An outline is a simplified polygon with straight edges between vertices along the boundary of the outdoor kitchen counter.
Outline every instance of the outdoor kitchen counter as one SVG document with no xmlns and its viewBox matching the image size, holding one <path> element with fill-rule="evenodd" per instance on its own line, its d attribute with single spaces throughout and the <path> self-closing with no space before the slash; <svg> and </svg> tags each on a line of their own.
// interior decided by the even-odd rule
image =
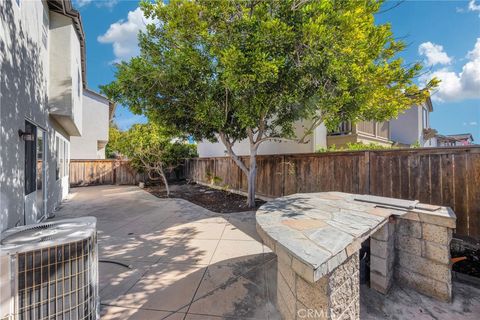
<svg viewBox="0 0 480 320">
<path fill-rule="evenodd" d="M 337 192 L 294 194 L 276 199 L 265 204 L 259 208 L 256 215 L 257 231 L 265 244 L 280 257 L 291 261 L 291 267 L 307 281 L 314 282 L 333 270 L 361 248 L 361 243 L 387 223 L 390 216 L 404 216 L 413 220 L 430 222 L 437 225 L 442 225 L 446 227 L 455 228 L 455 216 L 452 210 L 446 207 L 432 206 L 412 201 L 389 198 L 359 195 Z M 366 199 L 378 202 L 374 203 L 361 201 Z M 420 208 L 437 209 L 433 211 L 424 210 Z"/>
<path fill-rule="evenodd" d="M 392 214 L 390 209 L 375 208 L 374 204 L 356 201 L 353 195 L 335 192 L 321 193 L 296 194 L 280 198 L 267 203 L 258 209 L 256 216 L 257 224 L 257 231 L 267 246 L 292 267 L 295 272 L 310 282 L 314 282 L 333 270 L 350 256 L 359 250 L 363 241 L 379 228 L 383 226 Z"/>
<path fill-rule="evenodd" d="M 456 220 L 455 214 L 450 208 L 421 204 L 417 201 L 333 192 L 296 194 L 276 199 L 261 206 L 256 214 L 257 231 L 263 241 L 277 256 L 277 304 L 283 319 L 303 319 L 307 317 L 322 319 L 359 319 L 360 283 L 360 262 L 359 252 L 364 241 L 369 239 L 370 255 L 370 287 L 382 293 L 387 293 L 394 278 L 424 294 L 446 301 L 451 300 L 451 267 L 449 246 Z"/>
</svg>

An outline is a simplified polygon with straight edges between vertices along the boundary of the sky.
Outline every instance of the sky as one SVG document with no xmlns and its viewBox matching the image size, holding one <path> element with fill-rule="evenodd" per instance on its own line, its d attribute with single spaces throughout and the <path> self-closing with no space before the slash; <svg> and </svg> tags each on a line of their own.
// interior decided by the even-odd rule
<svg viewBox="0 0 480 320">
<path fill-rule="evenodd" d="M 431 126 L 441 134 L 472 133 L 476 143 L 480 143 L 480 0 L 450 1 L 387 1 L 375 18 L 378 24 L 390 23 L 395 37 L 406 41 L 407 47 L 400 55 L 406 63 L 422 62 L 424 66 L 422 74 L 416 81 L 421 85 L 434 76 L 442 81 L 432 96 L 434 110 L 431 114 Z M 106 84 L 114 80 L 115 62 L 129 59 L 138 54 L 137 37 L 138 30 L 144 30 L 147 22 L 138 6 L 138 1 L 126 0 L 73 0 L 74 6 L 80 11 L 86 36 L 87 66 L 87 84 L 92 89 L 98 91 L 100 85 Z M 121 129 L 128 129 L 132 124 L 146 122 L 144 116 L 132 114 L 126 107 L 117 106 L 115 121 Z"/>
</svg>

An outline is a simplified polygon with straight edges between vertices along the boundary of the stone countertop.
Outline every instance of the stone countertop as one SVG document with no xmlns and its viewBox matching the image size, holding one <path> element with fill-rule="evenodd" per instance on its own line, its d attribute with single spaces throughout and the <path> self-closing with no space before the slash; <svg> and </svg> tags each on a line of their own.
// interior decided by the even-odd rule
<svg viewBox="0 0 480 320">
<path fill-rule="evenodd" d="M 433 222 L 441 224 L 455 225 L 455 216 L 452 211 L 445 207 L 437 207 L 435 211 L 422 210 L 417 208 L 432 209 L 431 207 L 413 202 L 416 208 L 396 208 L 381 204 L 354 200 L 362 196 L 352 194 L 336 192 L 324 192 L 322 193 L 294 194 L 276 199 L 265 204 L 258 209 L 256 216 L 258 233 L 268 247 L 274 251 L 280 259 L 306 280 L 313 283 L 332 271 L 350 256 L 361 248 L 361 243 L 369 237 L 386 223 L 391 215 L 396 215 L 415 220 Z M 390 198 L 375 197 L 375 200 L 383 199 L 388 202 Z"/>
</svg>

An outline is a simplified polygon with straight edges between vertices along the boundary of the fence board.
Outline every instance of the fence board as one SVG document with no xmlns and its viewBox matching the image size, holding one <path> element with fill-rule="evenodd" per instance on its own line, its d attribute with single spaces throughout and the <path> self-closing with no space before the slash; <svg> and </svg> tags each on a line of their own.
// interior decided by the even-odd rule
<svg viewBox="0 0 480 320">
<path fill-rule="evenodd" d="M 143 175 L 138 173 L 130 166 L 129 161 L 112 160 L 108 159 L 109 160 L 70 160 L 70 166 L 69 181 L 71 187 L 82 186 L 95 185 L 122 184 L 133 185 L 143 181 Z"/>
<path fill-rule="evenodd" d="M 480 240 L 480 147 L 459 147 L 455 148 L 435 148 L 345 152 L 310 154 L 294 154 L 258 156 L 257 195 L 273 197 L 303 192 L 337 191 L 402 198 L 451 207 L 457 215 L 457 236 L 465 236 Z M 219 178 L 232 189 L 246 192 L 247 181 L 245 176 L 230 158 L 225 157 L 186 160 L 185 175 L 192 180 L 209 183 L 204 177 L 207 170 Z"/>
</svg>

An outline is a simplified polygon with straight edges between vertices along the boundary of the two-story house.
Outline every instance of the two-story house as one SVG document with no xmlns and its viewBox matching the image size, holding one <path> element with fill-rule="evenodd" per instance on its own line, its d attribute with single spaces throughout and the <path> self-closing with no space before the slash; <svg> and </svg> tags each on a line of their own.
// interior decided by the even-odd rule
<svg viewBox="0 0 480 320">
<path fill-rule="evenodd" d="M 36 0 L 32 1 L 20 0 L 0 1 L 0 180 L 0 231 L 16 226 L 38 222 L 49 216 L 68 193 L 69 184 L 68 180 L 71 137 L 83 135 L 85 128 L 82 120 L 83 114 L 84 90 L 86 86 L 85 39 L 80 14 L 73 8 L 70 0 Z"/>
<path fill-rule="evenodd" d="M 335 130 L 329 131 L 322 125 L 315 129 L 312 135 L 308 138 L 306 143 L 300 144 L 294 141 L 269 141 L 265 142 L 260 145 L 258 154 L 277 154 L 300 153 L 308 153 L 315 152 L 320 149 L 334 146 L 340 148 L 345 146 L 350 143 L 374 144 L 384 146 L 390 146 L 395 143 L 398 146 L 409 147 L 418 143 L 421 147 L 436 146 L 435 139 L 436 130 L 430 128 L 430 114 L 433 110 L 431 100 L 427 99 L 426 103 L 419 105 L 415 105 L 401 114 L 398 118 L 383 122 L 367 121 L 360 121 L 355 123 L 350 121 L 342 122 Z M 206 141 L 202 141 L 198 143 L 198 152 L 200 157 L 205 157 L 226 156 L 227 154 L 224 146 L 221 142 L 213 143 Z M 240 141 L 234 145 L 234 151 L 239 155 L 249 155 L 249 145 L 248 141 Z M 298 136 L 304 132 L 304 127 L 308 127 L 308 121 L 299 122 L 295 125 Z"/>
<path fill-rule="evenodd" d="M 113 117 L 115 109 L 115 104 L 102 95 L 88 89 L 83 89 L 83 112 L 82 116 L 83 122 L 83 132 L 81 136 L 75 136 L 70 138 L 71 151 L 70 155 L 71 159 L 85 159 L 89 160 L 96 159 L 105 159 L 106 156 L 105 151 L 109 136 L 109 125 Z"/>
<path fill-rule="evenodd" d="M 390 120 L 390 136 L 392 140 L 401 146 L 419 145 L 421 147 L 436 147 L 436 141 L 435 136 L 437 132 L 435 129 L 431 128 L 430 119 L 430 113 L 433 112 L 433 107 L 430 97 L 424 103 L 412 106 L 411 108 L 400 114 L 398 118 Z"/>
<path fill-rule="evenodd" d="M 358 143 L 369 144 L 373 143 L 378 145 L 387 146 L 393 145 L 390 139 L 390 125 L 388 121 L 383 122 L 367 121 L 360 121 L 356 123 L 349 121 L 345 121 L 340 124 L 337 129 L 327 133 L 327 146 L 330 147 L 334 146 L 339 147 L 345 146 L 349 143 Z"/>
</svg>

